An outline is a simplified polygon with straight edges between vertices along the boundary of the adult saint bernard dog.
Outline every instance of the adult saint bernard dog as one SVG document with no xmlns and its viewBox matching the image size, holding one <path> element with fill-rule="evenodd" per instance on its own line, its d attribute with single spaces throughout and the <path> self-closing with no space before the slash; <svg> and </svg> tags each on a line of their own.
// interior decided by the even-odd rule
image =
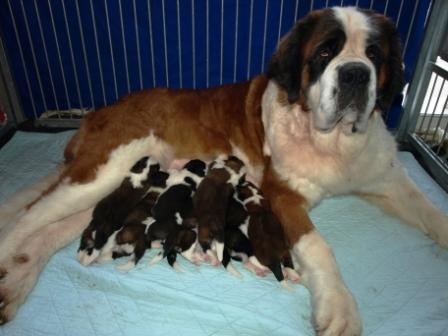
<svg viewBox="0 0 448 336">
<path fill-rule="evenodd" d="M 0 208 L 0 258 L 0 316 L 3 323 L 11 319 L 28 294 L 49 257 L 58 249 L 77 238 L 89 221 L 92 207 L 119 184 L 134 163 L 143 156 L 150 155 L 159 160 L 166 169 L 175 159 L 194 158 L 211 160 L 221 153 L 231 153 L 243 159 L 248 168 L 250 179 L 260 185 L 285 228 L 290 248 L 304 284 L 310 291 L 313 311 L 312 321 L 318 335 L 360 335 L 362 326 L 356 303 L 343 281 L 331 250 L 309 219 L 307 211 L 325 197 L 342 194 L 357 194 L 422 231 L 443 246 L 448 246 L 448 220 L 422 194 L 408 178 L 396 156 L 396 143 L 388 132 L 381 117 L 403 85 L 403 72 L 400 45 L 394 25 L 382 15 L 353 8 L 334 8 L 316 11 L 299 21 L 281 41 L 269 64 L 267 75 L 260 75 L 246 82 L 202 90 L 149 89 L 131 94 L 111 105 L 88 115 L 65 149 L 65 162 L 57 171 L 36 185 L 18 194 Z"/>
</svg>

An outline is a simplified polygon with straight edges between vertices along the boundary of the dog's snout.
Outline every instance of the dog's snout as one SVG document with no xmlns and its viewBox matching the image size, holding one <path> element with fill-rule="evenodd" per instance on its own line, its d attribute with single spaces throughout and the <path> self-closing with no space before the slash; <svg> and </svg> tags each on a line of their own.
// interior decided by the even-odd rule
<svg viewBox="0 0 448 336">
<path fill-rule="evenodd" d="M 348 63 L 340 67 L 338 74 L 339 78 L 339 84 L 343 86 L 357 86 L 364 85 L 368 83 L 370 79 L 370 72 L 369 68 L 365 65 L 361 63 L 357 62 Z"/>
</svg>

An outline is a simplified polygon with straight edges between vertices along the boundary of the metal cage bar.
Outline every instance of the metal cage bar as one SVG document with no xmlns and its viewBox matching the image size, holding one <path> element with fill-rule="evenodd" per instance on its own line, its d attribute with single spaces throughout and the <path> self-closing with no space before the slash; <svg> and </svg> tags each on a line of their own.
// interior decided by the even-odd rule
<svg viewBox="0 0 448 336">
<path fill-rule="evenodd" d="M 410 5 L 409 0 L 392 1 L 388 0 L 283 0 L 279 1 L 201 0 L 143 0 L 71 1 L 67 0 L 27 1 L 0 0 L 0 28 L 11 74 L 17 84 L 18 95 L 23 103 L 25 116 L 36 120 L 48 110 L 71 111 L 79 109 L 85 112 L 111 103 L 132 90 L 160 86 L 184 88 L 200 88 L 244 80 L 264 71 L 268 60 L 282 36 L 293 26 L 294 22 L 313 10 L 335 5 L 368 7 L 386 14 L 396 21 L 404 43 L 403 51 L 408 78 L 413 70 L 415 57 L 431 0 L 416 0 Z M 388 116 L 387 120 L 393 128 L 393 119 Z M 398 109 L 393 115 L 401 113 Z"/>
<path fill-rule="evenodd" d="M 448 123 L 447 99 L 448 62 L 443 69 L 438 60 L 438 56 L 441 51 L 442 44 L 448 31 L 448 2 L 441 0 L 435 0 L 429 18 L 422 46 L 412 80 L 405 100 L 403 117 L 397 135 L 398 140 L 409 143 L 421 156 L 428 168 L 443 188 L 448 191 L 448 139 L 447 135 Z"/>
</svg>

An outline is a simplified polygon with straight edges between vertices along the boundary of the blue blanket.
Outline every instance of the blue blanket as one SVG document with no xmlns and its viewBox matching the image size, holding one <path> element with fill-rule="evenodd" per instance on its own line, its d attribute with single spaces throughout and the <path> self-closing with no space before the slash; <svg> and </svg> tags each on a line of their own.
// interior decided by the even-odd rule
<svg viewBox="0 0 448 336">
<path fill-rule="evenodd" d="M 148 253 L 136 268 L 125 275 L 114 268 L 123 261 L 84 267 L 77 262 L 75 256 L 78 245 L 77 241 L 60 251 L 50 259 L 35 287 L 13 321 L 0 328 L 0 336 L 23 335 L 79 335 L 88 336 L 111 335 L 180 335 L 184 336 L 227 335 L 279 336 L 284 335 L 311 335 L 309 294 L 303 286 L 294 284 L 295 292 L 291 293 L 281 289 L 272 275 L 262 278 L 256 277 L 237 265 L 244 278 L 239 280 L 222 270 L 205 264 L 198 268 L 182 260 L 181 264 L 189 272 L 177 273 L 164 262 L 148 268 L 145 264 L 156 252 Z M 370 204 L 354 197 L 339 197 L 324 201 L 311 212 L 312 220 L 333 248 L 344 278 L 357 300 L 363 321 L 365 335 L 391 336 L 404 335 L 448 335 L 448 251 L 442 249 L 419 232 L 382 213 Z M 16 191 L 36 181 L 50 171 L 62 159 L 62 151 L 72 132 L 53 134 L 17 133 L 0 152 L 0 203 Z M 448 197 L 417 163 L 411 154 L 403 152 L 398 155 L 412 178 L 444 212 L 448 213 Z"/>
</svg>

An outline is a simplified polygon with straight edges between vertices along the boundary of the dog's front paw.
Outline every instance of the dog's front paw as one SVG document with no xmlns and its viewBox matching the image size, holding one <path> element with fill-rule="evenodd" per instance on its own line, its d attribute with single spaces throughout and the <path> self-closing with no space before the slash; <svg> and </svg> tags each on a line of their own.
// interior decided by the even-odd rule
<svg viewBox="0 0 448 336">
<path fill-rule="evenodd" d="M 312 322 L 318 336 L 357 336 L 362 334 L 362 323 L 358 312 L 357 305 L 353 297 L 346 287 L 342 284 L 337 285 L 326 289 L 320 293 L 316 293 L 313 304 L 313 315 Z"/>
</svg>

